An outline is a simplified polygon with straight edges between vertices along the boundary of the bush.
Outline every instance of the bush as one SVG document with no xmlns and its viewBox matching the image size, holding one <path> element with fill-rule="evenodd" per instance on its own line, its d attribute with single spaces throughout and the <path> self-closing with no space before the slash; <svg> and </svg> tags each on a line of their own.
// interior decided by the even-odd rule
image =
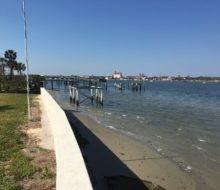
<svg viewBox="0 0 220 190">
<path fill-rule="evenodd" d="M 13 76 L 13 78 L 11 79 L 7 76 L 1 76 L 0 79 L 0 92 L 18 93 L 25 93 L 27 88 L 26 79 L 26 77 L 24 76 Z M 39 75 L 30 75 L 29 78 L 29 87 L 30 93 L 40 94 L 40 87 L 44 86 L 42 81 L 45 79 Z"/>
</svg>

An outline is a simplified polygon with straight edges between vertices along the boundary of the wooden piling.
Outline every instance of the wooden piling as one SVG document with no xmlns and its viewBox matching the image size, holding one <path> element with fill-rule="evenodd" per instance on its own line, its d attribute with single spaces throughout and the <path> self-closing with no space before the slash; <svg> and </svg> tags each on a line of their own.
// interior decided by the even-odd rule
<svg viewBox="0 0 220 190">
<path fill-rule="evenodd" d="M 51 88 L 53 91 L 53 80 L 51 80 Z"/>
<path fill-rule="evenodd" d="M 88 95 L 82 93 L 82 94 L 80 95 L 85 97 L 85 99 L 81 101 L 82 102 L 83 102 L 87 99 L 90 99 L 92 104 L 94 100 L 94 96 L 96 100 L 97 105 L 98 104 L 104 105 L 103 104 L 103 96 L 102 87 L 90 86 L 69 86 L 70 102 L 71 102 L 77 105 L 78 107 L 80 103 L 80 96 L 79 91 L 81 89 L 88 89 L 90 90 L 90 94 Z M 95 90 L 95 93 L 92 91 Z"/>
</svg>

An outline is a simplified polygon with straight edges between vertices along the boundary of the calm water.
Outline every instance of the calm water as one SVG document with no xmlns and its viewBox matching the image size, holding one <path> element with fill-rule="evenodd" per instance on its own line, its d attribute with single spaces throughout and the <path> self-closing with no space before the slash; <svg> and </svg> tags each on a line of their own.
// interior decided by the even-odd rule
<svg viewBox="0 0 220 190">
<path fill-rule="evenodd" d="M 220 83 L 209 83 L 171 82 L 145 82 L 145 91 L 139 92 L 128 90 L 128 88 L 122 91 L 117 91 L 113 85 L 113 81 L 108 82 L 108 90 L 104 92 L 104 107 L 97 106 L 94 102 L 93 106 L 88 100 L 81 104 L 79 109 L 89 116 L 104 127 L 107 127 L 135 138 L 150 147 L 154 149 L 162 155 L 167 156 L 182 169 L 194 175 L 198 183 L 204 183 L 204 178 L 207 183 L 215 183 L 219 189 L 220 169 Z M 65 103 L 69 105 L 69 89 L 62 84 L 57 83 L 56 97 Z M 126 87 L 128 82 L 122 81 Z M 88 93 L 87 91 L 82 93 Z"/>
</svg>

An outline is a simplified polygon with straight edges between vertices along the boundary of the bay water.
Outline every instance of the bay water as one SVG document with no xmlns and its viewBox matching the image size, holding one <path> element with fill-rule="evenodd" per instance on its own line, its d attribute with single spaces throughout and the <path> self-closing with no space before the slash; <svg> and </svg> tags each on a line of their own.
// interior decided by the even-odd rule
<svg viewBox="0 0 220 190">
<path fill-rule="evenodd" d="M 219 181 L 220 177 L 220 83 L 183 82 L 168 82 L 163 81 L 145 82 L 142 91 L 133 91 L 127 87 L 132 81 L 116 81 L 124 84 L 125 90 L 117 90 L 114 85 L 115 81 L 108 81 L 108 86 L 107 90 L 103 89 L 104 99 L 104 105 L 101 106 L 86 100 L 77 108 L 73 104 L 72 109 L 76 109 L 82 113 L 87 115 L 92 119 L 103 126 L 124 134 L 139 141 L 149 147 L 153 149 L 163 156 L 169 159 L 184 171 L 195 177 L 197 183 L 204 183 L 215 184 L 216 190 L 220 189 L 220 185 Z M 69 88 L 61 82 L 56 82 L 55 86 L 55 97 L 64 104 L 69 104 Z M 82 90 L 80 93 L 89 94 L 88 90 Z M 50 82 L 44 84 L 49 88 Z"/>
</svg>

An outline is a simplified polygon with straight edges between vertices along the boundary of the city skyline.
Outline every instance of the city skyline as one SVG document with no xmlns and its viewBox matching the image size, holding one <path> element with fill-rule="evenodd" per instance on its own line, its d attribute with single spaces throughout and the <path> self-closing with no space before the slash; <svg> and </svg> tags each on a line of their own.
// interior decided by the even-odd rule
<svg viewBox="0 0 220 190">
<path fill-rule="evenodd" d="M 206 1 L 190 0 L 182 1 L 171 0 L 166 2 L 159 0 L 158 1 L 142 0 L 135 1 L 129 0 L 116 1 L 98 0 L 81 2 L 68 0 L 60 1 L 56 0 L 52 1 L 30 1 L 26 0 L 27 10 L 28 47 L 29 57 L 29 67 L 30 73 L 46 75 L 110 75 L 116 70 L 122 72 L 125 76 L 130 75 L 136 75 L 143 73 L 149 76 L 157 76 L 161 75 L 174 76 L 180 75 L 183 76 L 219 76 L 220 66 L 220 27 L 219 23 L 220 17 L 220 2 L 216 0 Z M 24 63 L 24 42 L 22 8 L 22 1 L 2 0 L 1 3 L 0 21 L 1 25 L 0 36 L 0 56 L 4 56 L 4 51 L 12 49 L 18 53 L 18 59 Z"/>
</svg>

